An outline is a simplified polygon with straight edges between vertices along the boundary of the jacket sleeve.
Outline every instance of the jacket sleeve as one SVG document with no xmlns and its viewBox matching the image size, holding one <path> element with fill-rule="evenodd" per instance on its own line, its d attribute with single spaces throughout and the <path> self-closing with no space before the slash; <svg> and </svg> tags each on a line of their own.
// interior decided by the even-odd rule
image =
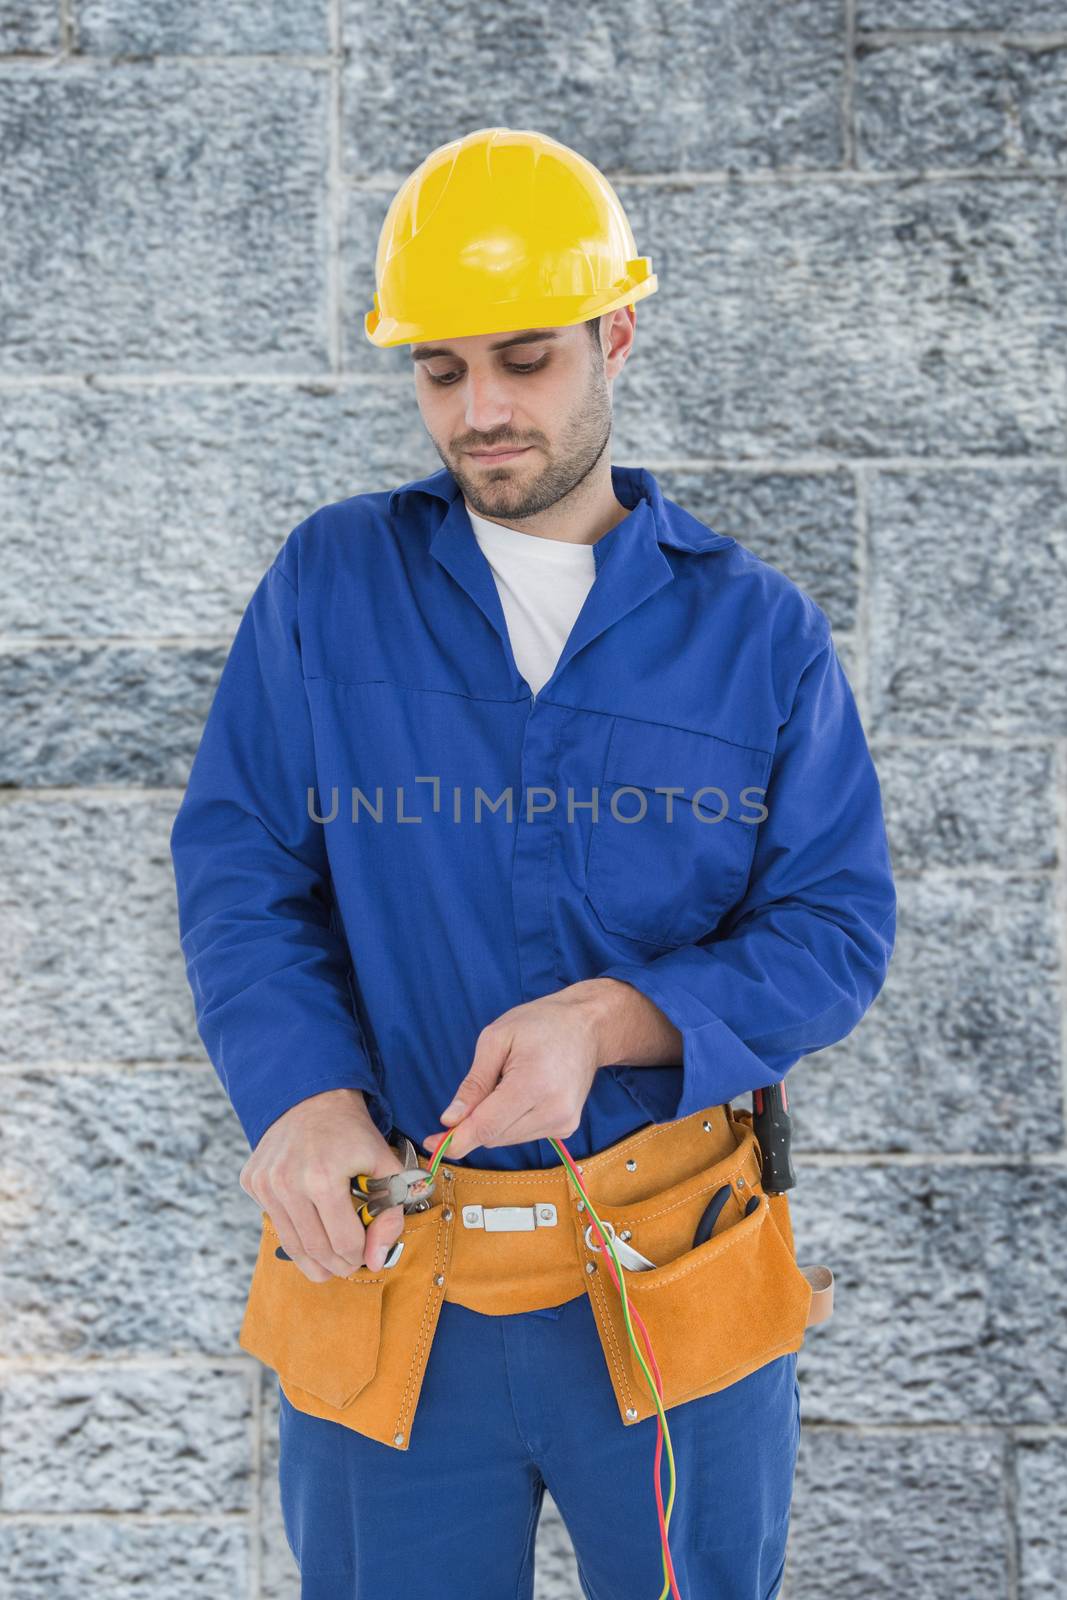
<svg viewBox="0 0 1067 1600">
<path fill-rule="evenodd" d="M 799 1057 L 841 1041 L 863 1017 L 884 983 L 895 940 L 896 900 L 879 783 L 849 684 L 829 634 L 801 674 L 788 718 L 781 727 L 764 799 L 767 815 L 760 823 L 746 892 L 712 933 L 645 963 L 620 962 L 597 974 L 625 980 L 649 997 L 679 1029 L 683 1043 L 681 1091 L 672 1116 L 678 1118 L 780 1080 Z M 638 1066 L 615 1070 L 640 1095 Z"/>
<path fill-rule="evenodd" d="M 370 1113 L 383 1133 L 391 1126 L 390 1110 L 382 1098 L 352 998 L 350 951 L 336 914 L 322 823 L 312 820 L 311 811 L 321 817 L 310 715 L 302 673 L 296 589 L 281 568 L 288 542 L 259 583 L 241 619 L 219 681 L 170 836 L 182 949 L 194 1001 L 199 1034 L 253 1149 L 269 1125 L 301 1099 L 340 1086 L 364 1091 Z"/>
</svg>

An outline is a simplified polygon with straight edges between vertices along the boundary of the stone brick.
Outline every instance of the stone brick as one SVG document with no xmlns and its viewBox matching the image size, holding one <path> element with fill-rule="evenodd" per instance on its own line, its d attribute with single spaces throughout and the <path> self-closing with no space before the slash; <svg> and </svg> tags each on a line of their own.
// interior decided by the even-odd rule
<svg viewBox="0 0 1067 1600">
<path fill-rule="evenodd" d="M 425 433 L 413 397 L 399 404 L 386 385 L 236 384 L 103 389 L 36 389 L 0 392 L 0 524 L 4 528 L 5 560 L 0 569 L 0 605 L 6 636 L 99 638 L 209 635 L 227 646 L 254 588 L 293 527 L 323 504 L 405 481 L 442 465 Z M 163 659 L 160 677 L 172 670 Z"/>
<path fill-rule="evenodd" d="M 1056 786 L 1054 746 L 1042 745 L 950 742 L 912 744 L 891 739 L 872 741 L 895 869 L 909 874 L 926 869 L 983 867 L 1003 870 L 1048 870 L 1060 865 L 1056 841 Z"/>
<path fill-rule="evenodd" d="M 207 0 L 187 0 L 178 8 L 164 0 L 142 0 L 133 8 L 119 0 L 73 0 L 78 54 L 109 55 L 156 54 L 228 55 L 241 54 L 326 53 L 329 48 L 328 9 L 317 0 L 285 0 L 285 4 L 264 4 L 251 0 L 231 1 L 223 9 Z"/>
<path fill-rule="evenodd" d="M 204 1060 L 182 961 L 169 834 L 179 797 L 143 797 L 102 792 L 99 798 L 10 799 L 0 810 L 0 853 L 6 894 L 0 914 L 7 955 L 6 982 L 0 994 L 0 1021 L 4 1022 L 0 1061 L 167 1060 L 180 1055 Z"/>
<path fill-rule="evenodd" d="M 858 594 L 858 574 L 855 481 L 848 471 L 786 473 L 765 469 L 746 472 L 724 468 L 704 471 L 673 467 L 656 472 L 663 493 L 719 532 L 730 534 L 763 560 L 782 571 L 807 591 L 826 611 L 836 631 L 855 626 Z M 684 450 L 684 441 L 679 441 L 679 455 Z"/>
<path fill-rule="evenodd" d="M 981 29 L 1003 29 L 1017 36 L 1047 31 L 1060 32 L 1063 28 L 1062 0 L 856 0 L 856 27 L 862 30 L 893 29 L 957 29 L 963 32 Z"/>
<path fill-rule="evenodd" d="M 4 1513 L 108 1512 L 237 1512 L 249 1509 L 251 1401 L 248 1372 L 208 1365 L 181 1367 L 166 1365 L 98 1367 L 87 1364 L 79 1368 L 8 1371 L 2 1379 L 4 1482 L 0 1503 Z"/>
<path fill-rule="evenodd" d="M 59 1517 L 43 1521 L 0 1520 L 0 1571 L 12 1582 L 11 1600 L 85 1600 L 88 1596 L 119 1600 L 232 1600 L 249 1593 L 248 1525 L 243 1518 L 143 1521 L 92 1517 L 66 1522 Z"/>
<path fill-rule="evenodd" d="M 5 1307 L 0 1357 L 68 1357 L 70 1361 L 126 1357 L 163 1358 L 183 1371 L 182 1358 L 201 1356 L 252 1367 L 236 1341 L 261 1233 L 258 1207 L 240 1187 L 239 1174 L 249 1149 L 212 1069 L 170 1064 L 110 1070 L 8 1072 L 5 1076 L 5 1180 L 0 1201 L 0 1299 Z M 72 1380 L 104 1393 L 116 1378 L 89 1366 Z"/>
<path fill-rule="evenodd" d="M 1037 49 L 1029 46 L 975 43 L 964 35 L 930 44 L 892 43 L 858 46 L 854 90 L 857 164 L 861 169 L 914 168 L 1058 168 L 1067 156 L 1067 47 Z M 961 262 L 959 272 L 965 276 L 968 268 Z"/>
<path fill-rule="evenodd" d="M 797 1145 L 817 1150 L 1005 1154 L 1054 1153 L 1063 1145 L 1061 1006 L 1058 941 L 1059 921 L 1053 879 L 1007 873 L 976 876 L 932 873 L 917 877 L 897 875 L 898 938 L 885 985 L 853 1033 L 832 1047 L 803 1057 L 791 1070 L 788 1085 Z"/>
<path fill-rule="evenodd" d="M 226 646 L 182 649 L 99 645 L 0 651 L 0 692 L 9 713 L 0 727 L 0 784 L 27 788 L 64 785 L 184 785 L 225 659 Z"/>
<path fill-rule="evenodd" d="M 1020 471 L 947 467 L 936 471 L 876 474 L 869 493 L 871 706 L 874 730 L 943 739 L 967 735 L 1047 738 L 1067 731 L 1067 654 L 1062 645 L 1063 617 L 1067 610 L 1067 562 L 1064 558 L 1067 511 L 1067 471 L 1051 466 Z"/>
<path fill-rule="evenodd" d="M 1044 1438 L 1033 1436 L 1019 1438 L 1015 1447 L 1015 1464 L 1019 1542 L 1019 1600 L 1059 1600 L 1063 1592 L 1063 1576 L 1067 1566 L 1067 1440 L 1061 1432 Z"/>
<path fill-rule="evenodd" d="M 805 1428 L 802 1397 L 802 1424 L 786 1571 L 788 1600 L 835 1600 L 839 1595 L 865 1600 L 897 1600 L 901 1594 L 957 1600 L 1010 1600 L 1011 1536 L 1004 1504 L 1004 1450 L 993 1433 L 953 1434 L 937 1431 L 907 1433 Z"/>
<path fill-rule="evenodd" d="M 59 47 L 59 10 L 51 0 L 17 0 L 17 3 L 6 3 L 0 16 L 0 54 L 42 54 L 55 52 Z"/>
<path fill-rule="evenodd" d="M 809 1328 L 798 1362 L 803 1421 L 854 1427 L 860 1436 L 873 1425 L 980 1427 L 1061 1426 L 1067 1404 L 1067 1286 L 1062 1267 L 1062 1238 L 1067 1219 L 1067 1176 L 1061 1166 L 978 1162 L 879 1163 L 822 1157 L 805 1165 L 790 1196 L 799 1262 L 825 1262 L 835 1274 L 834 1312 L 829 1322 Z M 977 1523 L 968 1523 L 968 1538 L 977 1537 Z"/>
<path fill-rule="evenodd" d="M 325 288 L 328 78 L 322 72 L 271 62 L 211 69 L 163 62 L 76 66 L 49 73 L 0 68 L 0 143 L 5 149 L 0 195 L 5 224 L 0 260 L 0 375 L 78 373 L 155 374 L 168 369 L 217 375 L 305 373 L 329 370 Z"/>
<path fill-rule="evenodd" d="M 579 149 L 602 170 L 658 173 L 715 168 L 826 167 L 841 161 L 840 81 L 844 47 L 844 12 L 814 0 L 732 0 L 711 10 L 699 0 L 674 0 L 651 17 L 637 0 L 630 0 L 606 13 L 584 12 L 577 49 L 574 9 L 563 1 L 511 0 L 499 25 L 485 8 L 471 10 L 455 28 L 444 27 L 434 7 L 402 6 L 403 25 L 382 29 L 378 15 L 355 0 L 342 0 L 345 47 L 343 161 L 348 176 L 411 172 L 434 147 L 478 126 L 539 127 Z M 477 86 L 477 113 L 472 115 L 472 74 Z"/>
</svg>

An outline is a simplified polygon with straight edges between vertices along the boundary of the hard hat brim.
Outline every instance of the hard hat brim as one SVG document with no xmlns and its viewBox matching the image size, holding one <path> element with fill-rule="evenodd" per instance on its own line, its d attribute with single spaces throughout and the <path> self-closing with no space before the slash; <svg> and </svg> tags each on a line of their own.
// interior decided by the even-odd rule
<svg viewBox="0 0 1067 1600">
<path fill-rule="evenodd" d="M 658 290 L 657 275 L 650 271 L 650 258 L 644 257 L 628 263 L 631 270 L 626 280 L 606 295 L 548 298 L 535 303 L 513 302 L 442 311 L 417 323 L 381 316 L 376 293 L 374 308 L 364 315 L 364 329 L 367 339 L 379 349 L 402 344 L 519 331 L 527 328 L 572 326 L 641 300 Z"/>
</svg>

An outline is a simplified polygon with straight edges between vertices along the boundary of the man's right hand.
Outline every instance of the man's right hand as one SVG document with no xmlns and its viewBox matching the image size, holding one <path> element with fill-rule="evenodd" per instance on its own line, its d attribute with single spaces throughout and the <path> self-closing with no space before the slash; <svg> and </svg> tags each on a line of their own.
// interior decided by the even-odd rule
<svg viewBox="0 0 1067 1600">
<path fill-rule="evenodd" d="M 366 1229 L 360 1220 L 349 1180 L 357 1172 L 378 1178 L 405 1170 L 402 1163 L 372 1120 L 360 1091 L 342 1088 L 315 1095 L 298 1102 L 268 1127 L 240 1173 L 241 1187 L 267 1212 L 288 1255 L 311 1281 L 322 1282 L 334 1276 L 347 1276 L 365 1263 L 371 1271 L 379 1269 L 390 1247 L 403 1233 L 404 1207 L 394 1206 L 377 1215 Z"/>
</svg>

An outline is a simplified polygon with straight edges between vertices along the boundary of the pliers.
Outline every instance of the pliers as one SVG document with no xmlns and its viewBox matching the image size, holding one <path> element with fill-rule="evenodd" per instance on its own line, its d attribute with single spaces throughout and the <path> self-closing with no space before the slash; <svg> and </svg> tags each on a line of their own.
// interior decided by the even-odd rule
<svg viewBox="0 0 1067 1600">
<path fill-rule="evenodd" d="M 417 1168 L 411 1168 L 385 1177 L 372 1177 L 365 1174 L 356 1174 L 350 1178 L 351 1193 L 363 1201 L 357 1208 L 357 1214 L 365 1226 L 384 1211 L 399 1204 L 407 1210 L 423 1209 L 420 1203 L 432 1192 L 434 1180 L 427 1171 Z"/>
<path fill-rule="evenodd" d="M 359 1174 L 350 1177 L 351 1193 L 362 1201 L 356 1210 L 365 1227 L 383 1211 L 394 1205 L 403 1205 L 405 1213 L 428 1210 L 435 1179 L 426 1171 L 419 1168 L 417 1155 L 413 1142 L 405 1135 L 400 1135 L 398 1146 L 392 1147 L 405 1163 L 405 1171 L 382 1178 Z M 382 1266 L 388 1267 L 394 1264 L 403 1246 L 402 1240 L 397 1240 Z M 283 1261 L 292 1259 L 279 1243 L 274 1254 Z"/>
</svg>

